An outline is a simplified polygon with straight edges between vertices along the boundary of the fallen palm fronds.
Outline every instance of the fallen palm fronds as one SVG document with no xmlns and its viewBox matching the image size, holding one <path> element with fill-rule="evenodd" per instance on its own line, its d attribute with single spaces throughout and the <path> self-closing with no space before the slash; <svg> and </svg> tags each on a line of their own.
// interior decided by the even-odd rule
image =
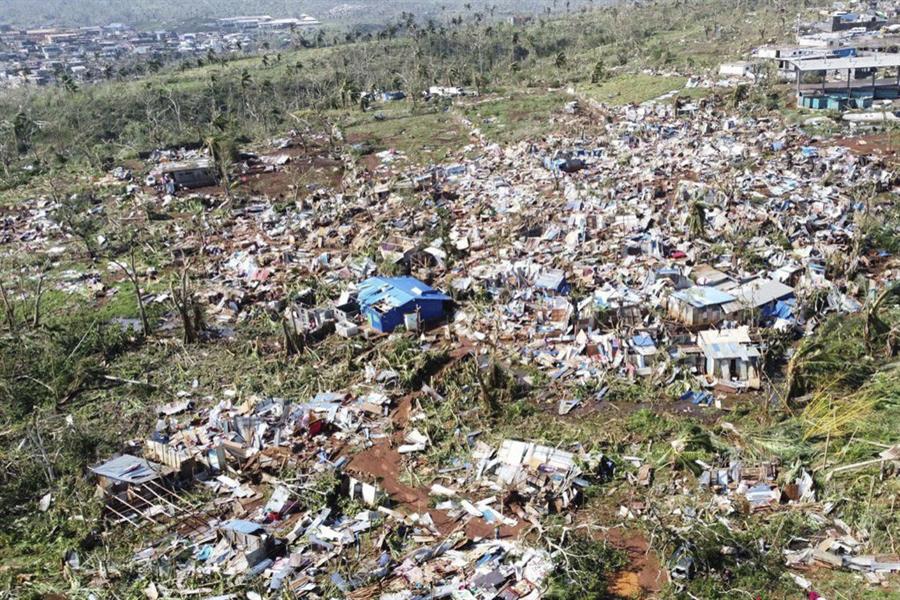
<svg viewBox="0 0 900 600">
<path fill-rule="evenodd" d="M 893 324 L 885 318 L 885 314 L 891 308 L 900 304 L 900 282 L 895 282 L 884 289 L 867 305 L 865 313 L 865 340 L 870 351 L 875 352 L 882 346 L 885 353 L 890 356 L 895 352 L 897 341 L 897 324 Z"/>
<path fill-rule="evenodd" d="M 875 408 L 884 401 L 896 400 L 900 394 L 900 363 L 896 362 L 887 366 L 877 373 L 856 391 L 847 395 L 842 395 L 839 389 L 832 386 L 815 394 L 803 411 L 801 416 L 807 425 L 803 440 L 822 436 L 839 437 L 846 435 L 870 416 Z"/>
<path fill-rule="evenodd" d="M 791 357 L 786 370 L 786 395 L 790 399 L 827 387 L 835 389 L 840 388 L 854 389 L 862 385 L 875 370 L 875 361 L 867 351 L 864 341 L 864 320 L 858 315 L 833 318 L 826 322 L 815 335 L 804 339 Z"/>
</svg>

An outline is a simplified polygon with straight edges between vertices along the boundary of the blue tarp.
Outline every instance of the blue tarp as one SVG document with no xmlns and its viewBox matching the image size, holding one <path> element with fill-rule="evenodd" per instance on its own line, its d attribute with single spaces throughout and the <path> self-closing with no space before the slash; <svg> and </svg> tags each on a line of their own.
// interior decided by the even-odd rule
<svg viewBox="0 0 900 600">
<path fill-rule="evenodd" d="M 640 334 L 632 337 L 632 344 L 637 347 L 655 347 L 654 341 L 649 335 L 645 334 Z"/>
<path fill-rule="evenodd" d="M 763 307 L 761 312 L 763 317 L 773 317 L 787 320 L 788 319 L 792 318 L 795 301 L 794 299 L 778 300 L 773 304 Z"/>
<path fill-rule="evenodd" d="M 679 400 L 683 401 L 687 400 L 696 405 L 710 406 L 713 402 L 714 399 L 712 395 L 704 391 L 697 391 L 689 390 L 680 396 Z"/>
<path fill-rule="evenodd" d="M 223 523 L 222 528 L 238 532 L 247 535 L 255 535 L 265 533 L 265 529 L 260 524 L 244 520 L 234 519 Z"/>
</svg>

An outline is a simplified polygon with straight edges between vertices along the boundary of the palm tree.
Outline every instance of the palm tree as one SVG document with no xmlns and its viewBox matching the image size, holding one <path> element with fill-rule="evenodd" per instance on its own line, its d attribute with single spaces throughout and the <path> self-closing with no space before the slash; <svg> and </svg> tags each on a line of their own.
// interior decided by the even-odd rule
<svg viewBox="0 0 900 600">
<path fill-rule="evenodd" d="M 567 62 L 567 58 L 565 52 L 559 52 L 556 56 L 554 63 L 558 70 L 562 70 L 566 66 Z"/>
<path fill-rule="evenodd" d="M 693 239 L 701 239 L 705 237 L 706 227 L 706 206 L 702 201 L 695 199 L 690 206 L 686 224 L 689 232 Z"/>
<path fill-rule="evenodd" d="M 605 66 L 603 60 L 599 60 L 595 65 L 591 77 L 591 83 L 595 84 L 599 83 L 605 79 Z"/>
<path fill-rule="evenodd" d="M 240 76 L 239 85 L 242 105 L 245 109 L 249 109 L 248 91 L 253 85 L 253 78 L 247 69 L 243 69 Z"/>
<path fill-rule="evenodd" d="M 214 163 L 220 172 L 225 192 L 226 198 L 231 199 L 231 184 L 229 172 L 232 164 L 237 156 L 237 147 L 234 139 L 228 132 L 230 124 L 222 114 L 214 119 L 209 132 L 204 141 Z"/>
<path fill-rule="evenodd" d="M 78 89 L 78 87 L 74 80 L 69 73 L 64 73 L 61 79 L 61 82 L 65 90 L 70 93 L 75 93 Z"/>
<path fill-rule="evenodd" d="M 16 115 L 12 123 L 12 128 L 16 149 L 19 154 L 24 154 L 31 148 L 31 141 L 34 136 L 38 132 L 39 128 L 36 122 L 30 118 L 26 112 L 20 110 Z"/>
</svg>

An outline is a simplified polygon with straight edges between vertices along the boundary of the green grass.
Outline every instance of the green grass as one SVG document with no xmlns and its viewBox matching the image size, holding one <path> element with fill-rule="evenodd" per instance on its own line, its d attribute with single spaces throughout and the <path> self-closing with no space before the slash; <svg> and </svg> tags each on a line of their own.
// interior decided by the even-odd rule
<svg viewBox="0 0 900 600">
<path fill-rule="evenodd" d="M 540 92 L 514 92 L 495 99 L 488 99 L 460 107 L 461 111 L 490 142 L 509 144 L 527 140 L 535 140 L 554 130 L 553 117 L 562 113 L 563 106 L 574 98 L 561 92 Z"/>
<path fill-rule="evenodd" d="M 372 146 L 375 151 L 393 149 L 404 153 L 411 164 L 422 165 L 441 162 L 471 143 L 470 137 L 463 124 L 450 112 L 422 112 L 392 108 L 388 113 L 382 112 L 383 120 L 376 119 L 377 111 L 366 113 L 364 118 L 355 118 L 355 122 L 345 128 L 345 135 L 351 143 L 366 142 Z"/>
<path fill-rule="evenodd" d="M 645 102 L 659 97 L 671 91 L 683 89 L 687 79 L 683 77 L 665 77 L 640 73 L 618 75 L 600 83 L 583 85 L 578 89 L 581 93 L 590 98 L 606 104 L 621 105 Z"/>
</svg>

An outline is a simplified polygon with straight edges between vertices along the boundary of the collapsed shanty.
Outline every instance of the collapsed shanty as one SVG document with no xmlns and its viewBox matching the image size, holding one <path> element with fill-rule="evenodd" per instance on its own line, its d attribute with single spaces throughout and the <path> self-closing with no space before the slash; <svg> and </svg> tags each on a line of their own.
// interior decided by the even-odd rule
<svg viewBox="0 0 900 600">
<path fill-rule="evenodd" d="M 604 117 L 591 136 L 501 146 L 478 140 L 453 166 L 414 166 L 399 152 L 382 152 L 369 170 L 343 156 L 343 194 L 322 189 L 285 209 L 263 196 L 228 210 L 230 232 L 180 239 L 177 252 L 208 256 L 207 274 L 197 293 L 206 311 L 206 330 L 224 338 L 251 315 L 265 314 L 285 331 L 284 351 L 296 354 L 328 342 L 371 343 L 376 350 L 402 339 L 423 352 L 441 350 L 452 364 L 471 360 L 478 377 L 488 377 L 491 360 L 534 379 L 583 386 L 586 394 L 553 398 L 561 416 L 604 401 L 611 388 L 652 383 L 689 409 L 753 402 L 764 383 L 769 335 L 777 331 L 795 340 L 816 330 L 826 315 L 860 310 L 840 272 L 825 265 L 850 252 L 859 217 L 868 209 L 834 183 L 845 179 L 883 191 L 896 188 L 896 175 L 875 155 L 863 156 L 846 147 L 810 138 L 797 127 L 724 113 L 714 101 L 589 109 Z M 551 552 L 519 536 L 556 515 L 575 512 L 586 490 L 617 477 L 639 487 L 654 485 L 654 464 L 635 455 L 613 460 L 575 443 L 554 445 L 455 432 L 454 454 L 433 465 L 425 404 L 441 405 L 439 368 L 411 392 L 400 385 L 401 373 L 367 361 L 358 366 L 365 379 L 288 398 L 228 389 L 217 396 L 163 406 L 154 434 L 92 470 L 103 490 L 109 519 L 126 525 L 155 524 L 167 531 L 135 555 L 136 562 L 178 558 L 179 568 L 195 577 L 261 578 L 267 588 L 295 594 L 319 593 L 323 575 L 347 597 L 381 597 L 537 598 L 555 564 Z M 720 465 L 697 465 L 697 485 L 724 516 L 741 501 L 757 512 L 817 501 L 806 470 L 776 481 L 776 467 L 749 468 L 724 456 Z M 896 561 L 868 561 L 863 546 L 828 535 L 816 549 L 785 557 L 793 566 L 821 559 L 839 568 L 888 573 Z M 343 574 L 331 564 L 369 532 L 382 542 L 363 570 Z M 855 256 L 855 267 L 876 287 L 897 276 L 877 251 Z M 276 175 L 288 159 L 249 156 L 238 172 Z M 416 549 L 394 557 L 386 540 L 401 531 Z M 676 577 L 696 569 L 687 547 L 678 554 Z M 638 518 L 647 508 L 634 503 L 620 507 L 622 519 Z M 201 505 L 188 501 L 188 489 L 208 494 Z M 839 542 L 853 550 L 833 558 Z M 409 198 L 416 198 L 429 209 L 410 208 Z M 811 310 L 808 297 L 822 298 Z M 477 384 L 465 390 L 475 399 Z"/>
</svg>

